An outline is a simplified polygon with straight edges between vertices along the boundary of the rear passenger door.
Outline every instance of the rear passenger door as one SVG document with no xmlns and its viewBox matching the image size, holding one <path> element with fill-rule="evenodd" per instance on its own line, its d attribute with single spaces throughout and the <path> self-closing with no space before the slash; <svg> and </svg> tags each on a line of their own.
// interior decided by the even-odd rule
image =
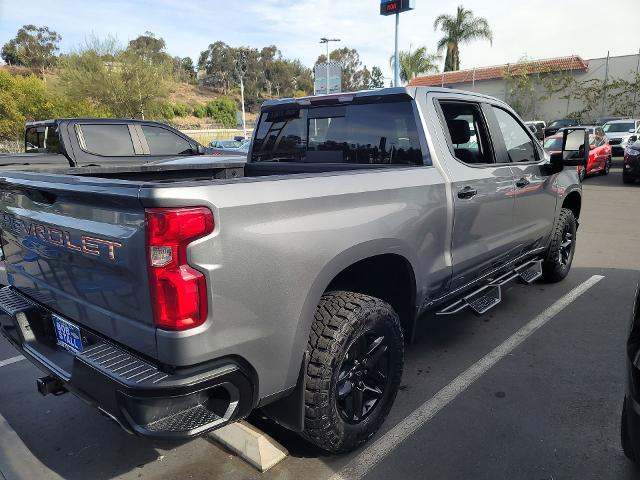
<svg viewBox="0 0 640 480">
<path fill-rule="evenodd" d="M 551 232 L 555 218 L 557 194 L 554 190 L 554 176 L 544 167 L 545 163 L 544 153 L 539 144 L 516 116 L 508 110 L 497 106 L 488 107 L 493 115 L 489 114 L 492 133 L 498 156 L 503 157 L 511 166 L 515 180 L 515 190 L 513 194 L 515 201 L 513 219 L 515 241 L 513 253 L 516 255 L 543 247 Z"/>
<path fill-rule="evenodd" d="M 495 153 L 482 105 L 475 102 L 443 100 L 438 101 L 450 158 L 443 159 L 443 165 L 447 170 L 452 181 L 454 212 L 451 250 L 453 274 L 450 289 L 458 288 L 508 261 L 513 241 L 512 226 L 514 180 L 512 171 L 508 164 L 501 163 Z"/>
</svg>

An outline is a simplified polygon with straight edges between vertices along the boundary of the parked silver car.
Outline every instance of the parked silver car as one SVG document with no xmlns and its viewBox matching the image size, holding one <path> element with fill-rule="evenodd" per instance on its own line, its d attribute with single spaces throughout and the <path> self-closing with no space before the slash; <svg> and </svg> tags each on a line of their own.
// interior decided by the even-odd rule
<svg viewBox="0 0 640 480">
<path fill-rule="evenodd" d="M 609 140 L 609 143 L 612 147 L 613 155 L 619 156 L 624 154 L 623 153 L 629 138 L 637 131 L 640 126 L 640 119 L 624 119 L 620 120 L 613 120 L 603 125 L 603 129 Z"/>
</svg>

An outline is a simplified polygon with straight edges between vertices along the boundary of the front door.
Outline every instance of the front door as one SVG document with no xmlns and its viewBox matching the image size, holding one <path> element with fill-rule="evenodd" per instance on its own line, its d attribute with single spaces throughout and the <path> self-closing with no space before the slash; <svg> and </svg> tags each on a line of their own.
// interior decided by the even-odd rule
<svg viewBox="0 0 640 480">
<path fill-rule="evenodd" d="M 515 181 L 515 188 L 513 195 L 515 202 L 513 216 L 515 241 L 513 254 L 518 255 L 545 246 L 553 227 L 555 218 L 557 194 L 554 183 L 555 175 L 550 174 L 549 170 L 544 167 L 545 163 L 544 155 L 538 143 L 520 121 L 508 110 L 493 106 L 489 108 L 494 116 L 492 132 L 496 146 L 509 160 Z"/>
</svg>

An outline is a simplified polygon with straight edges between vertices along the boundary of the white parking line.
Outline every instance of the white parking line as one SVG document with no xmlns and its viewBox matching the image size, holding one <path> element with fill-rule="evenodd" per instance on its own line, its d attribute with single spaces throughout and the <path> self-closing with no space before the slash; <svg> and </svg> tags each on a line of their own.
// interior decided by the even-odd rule
<svg viewBox="0 0 640 480">
<path fill-rule="evenodd" d="M 21 355 L 13 357 L 0 361 L 0 367 L 2 367 L 21 361 L 25 359 L 25 357 Z"/>
<path fill-rule="evenodd" d="M 366 448 L 343 468 L 330 477 L 330 480 L 353 480 L 362 478 L 379 462 L 459 395 L 498 362 L 512 351 L 530 336 L 589 289 L 605 277 L 600 275 L 594 275 L 562 297 L 548 308 L 525 325 L 505 341 L 461 374 L 430 399 L 425 402 L 394 427 Z"/>
</svg>

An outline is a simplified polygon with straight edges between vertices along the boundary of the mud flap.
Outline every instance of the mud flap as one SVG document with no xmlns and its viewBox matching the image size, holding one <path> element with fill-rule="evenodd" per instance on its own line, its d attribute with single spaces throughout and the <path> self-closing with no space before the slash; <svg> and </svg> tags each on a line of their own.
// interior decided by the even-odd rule
<svg viewBox="0 0 640 480">
<path fill-rule="evenodd" d="M 304 424 L 305 406 L 304 399 L 306 372 L 309 361 L 309 352 L 305 351 L 297 381 L 294 390 L 286 396 L 260 408 L 265 415 L 273 420 L 280 425 L 290 430 L 297 432 L 302 432 L 304 428 Z"/>
</svg>

